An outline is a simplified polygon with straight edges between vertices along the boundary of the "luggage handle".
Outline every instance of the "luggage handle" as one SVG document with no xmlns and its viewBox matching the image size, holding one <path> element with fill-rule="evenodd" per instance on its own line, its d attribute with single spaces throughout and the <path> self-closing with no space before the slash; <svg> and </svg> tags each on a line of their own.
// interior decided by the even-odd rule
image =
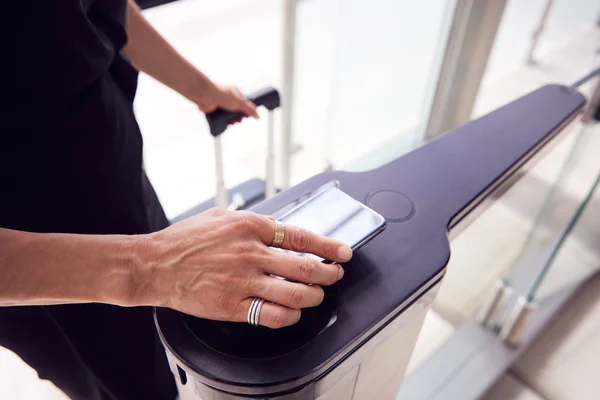
<svg viewBox="0 0 600 400">
<path fill-rule="evenodd" d="M 227 111 L 222 109 L 218 109 L 206 115 L 209 126 L 210 132 L 214 137 L 214 143 L 216 170 L 217 181 L 216 182 L 216 190 L 215 205 L 220 208 L 225 209 L 238 209 L 244 205 L 242 201 L 238 200 L 228 207 L 228 201 L 229 197 L 227 191 L 224 181 L 221 140 L 220 135 L 227 129 L 228 125 L 235 121 L 245 117 L 244 113 Z M 268 130 L 268 138 L 266 164 L 265 198 L 271 197 L 276 193 L 274 182 L 274 128 L 273 113 L 269 111 Z M 280 106 L 280 97 L 278 91 L 271 87 L 266 87 L 246 97 L 251 101 L 258 106 L 263 106 L 270 111 L 274 110 Z"/>
<path fill-rule="evenodd" d="M 237 120 L 244 118 L 246 115 L 240 112 L 232 112 L 220 108 L 206 115 L 210 130 L 211 135 L 217 137 L 225 131 L 229 125 Z M 280 97 L 278 91 L 271 87 L 266 87 L 247 96 L 247 99 L 254 103 L 257 107 L 262 105 L 270 111 L 274 110 L 280 106 Z"/>
</svg>

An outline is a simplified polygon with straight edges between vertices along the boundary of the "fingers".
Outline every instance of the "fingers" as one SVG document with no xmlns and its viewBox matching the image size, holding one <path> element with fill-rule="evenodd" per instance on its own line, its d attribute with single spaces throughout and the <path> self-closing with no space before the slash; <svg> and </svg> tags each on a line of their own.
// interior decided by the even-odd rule
<svg viewBox="0 0 600 400">
<path fill-rule="evenodd" d="M 343 268 L 338 264 L 329 264 L 308 256 L 300 256 L 279 251 L 272 249 L 271 252 L 272 256 L 267 258 L 264 262 L 263 266 L 264 272 L 292 280 L 298 282 L 329 286 L 333 284 L 342 278 L 344 274 Z"/>
<path fill-rule="evenodd" d="M 346 262 L 350 260 L 352 256 L 352 251 L 349 246 L 341 242 L 292 225 L 286 225 L 284 238 L 282 248 L 294 251 L 300 253 L 308 253 L 316 255 L 324 259 L 337 262 Z M 273 231 L 276 228 L 273 222 Z"/>
<path fill-rule="evenodd" d="M 290 225 L 286 225 L 284 238 L 282 248 L 300 253 L 308 253 L 316 255 L 324 259 L 336 262 L 346 262 L 350 260 L 352 256 L 352 251 L 349 246 L 339 241 L 316 234 L 307 230 Z M 272 218 L 262 215 L 245 211 L 239 211 L 235 213 L 238 221 L 250 228 L 253 233 L 258 235 L 260 239 L 265 245 L 270 246 L 273 240 L 276 225 Z"/>
<path fill-rule="evenodd" d="M 240 111 L 246 115 L 251 116 L 258 119 L 259 117 L 257 110 L 257 106 L 252 102 L 246 99 L 245 99 L 241 101 L 240 106 Z"/>
<path fill-rule="evenodd" d="M 258 321 L 259 325 L 275 329 L 293 325 L 299 321 L 301 314 L 300 310 L 288 308 L 282 305 L 265 302 L 262 307 L 260 312 Z M 248 313 L 252 302 L 252 298 L 250 298 L 243 301 L 239 308 L 240 312 L 236 316 L 235 320 L 238 322 L 247 322 Z"/>
<path fill-rule="evenodd" d="M 268 301 L 273 302 L 291 308 L 297 309 L 318 306 L 323 301 L 324 295 L 323 289 L 317 285 L 311 286 L 302 283 L 290 282 L 265 275 L 261 280 L 257 282 L 257 289 L 255 295 Z"/>
<path fill-rule="evenodd" d="M 324 263 L 312 257 L 295 255 L 271 249 L 262 260 L 260 265 L 265 272 L 299 282 L 323 285 L 331 285 L 343 277 L 344 271 L 340 265 Z M 339 262 L 348 261 L 352 255 L 351 249 L 346 245 L 338 241 L 292 226 L 286 226 L 283 244 L 283 248 L 297 252 L 313 254 L 328 260 Z M 266 245 L 270 245 L 273 239 L 275 228 L 275 222 L 268 217 L 247 211 L 237 211 L 229 214 L 226 218 L 230 218 L 231 235 L 246 238 L 254 235 Z"/>
<path fill-rule="evenodd" d="M 291 309 L 277 304 L 269 303 L 264 303 L 259 316 L 258 323 L 260 325 L 276 329 L 290 326 L 298 322 L 301 316 L 301 311 L 297 309 Z"/>
<path fill-rule="evenodd" d="M 234 95 L 238 101 L 237 110 L 243 113 L 247 116 L 251 116 L 255 118 L 259 118 L 256 105 L 245 97 L 237 87 L 232 87 L 232 91 Z"/>
<path fill-rule="evenodd" d="M 201 102 L 197 102 L 198 106 L 202 112 L 207 113 L 207 114 L 221 108 L 233 112 L 240 112 L 246 116 L 250 116 L 255 118 L 259 118 L 259 114 L 257 112 L 257 106 L 243 95 L 237 87 L 233 86 L 224 86 L 218 85 L 213 95 L 209 96 Z M 236 120 L 236 121 L 232 123 L 240 122 Z"/>
</svg>

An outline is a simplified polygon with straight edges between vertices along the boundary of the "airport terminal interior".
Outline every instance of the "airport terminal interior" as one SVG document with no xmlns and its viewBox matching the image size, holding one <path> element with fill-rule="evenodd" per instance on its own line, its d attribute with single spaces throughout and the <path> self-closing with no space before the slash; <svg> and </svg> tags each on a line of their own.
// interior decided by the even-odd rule
<svg viewBox="0 0 600 400">
<path fill-rule="evenodd" d="M 443 145 L 445 139 L 482 120 L 484 132 L 498 128 L 484 116 L 504 111 L 500 133 L 521 129 L 527 118 L 531 130 L 554 118 L 560 120 L 550 142 L 534 149 L 511 171 L 460 225 L 449 225 L 450 258 L 440 282 L 428 295 L 432 300 L 417 311 L 405 309 L 379 335 L 397 324 L 398 331 L 370 346 L 365 344 L 348 359 L 363 357 L 345 370 L 339 381 L 316 384 L 313 396 L 320 399 L 597 400 L 597 381 L 600 368 L 600 194 L 600 112 L 594 113 L 600 101 L 600 77 L 591 77 L 572 89 L 567 88 L 600 66 L 600 3 L 596 0 L 505 0 L 501 1 L 415 0 L 178 0 L 141 3 L 147 20 L 182 54 L 216 82 L 235 83 L 246 94 L 270 85 L 281 92 L 281 107 L 271 112 L 261 107 L 259 120 L 249 119 L 227 129 L 221 138 L 224 181 L 229 189 L 250 180 L 272 178 L 277 189 L 293 188 L 322 171 L 370 172 L 396 160 L 408 160 L 419 149 Z M 216 195 L 215 142 L 205 118 L 195 105 L 147 75 L 141 74 L 134 106 L 144 140 L 144 167 L 170 220 Z M 50 382 L 42 379 L 14 353 L 0 347 L 0 399 L 68 399 Z M 578 92 L 587 100 L 572 117 L 560 119 L 558 107 L 534 116 L 510 108 L 512 102 L 549 84 Z M 193 380 L 183 365 L 172 364 L 182 399 L 214 399 L 198 389 L 186 391 Z M 459 159 L 478 160 L 485 150 L 466 141 Z M 267 178 L 265 166 L 270 139 L 274 139 L 274 176 Z M 426 179 L 434 158 L 411 171 L 414 180 Z M 452 199 L 440 195 L 428 213 L 443 209 Z M 445 185 L 433 178 L 429 185 Z M 337 324 L 346 316 L 339 312 Z"/>
</svg>

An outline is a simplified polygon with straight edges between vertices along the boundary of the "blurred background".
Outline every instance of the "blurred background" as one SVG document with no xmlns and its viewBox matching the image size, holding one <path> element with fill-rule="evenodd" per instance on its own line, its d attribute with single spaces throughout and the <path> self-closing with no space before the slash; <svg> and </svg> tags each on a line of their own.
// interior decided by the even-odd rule
<svg viewBox="0 0 600 400">
<path fill-rule="evenodd" d="M 278 171 L 289 170 L 288 176 L 276 176 L 279 187 L 290 186 L 326 169 L 361 170 L 373 169 L 464 123 L 548 83 L 570 84 L 598 66 L 600 45 L 599 0 L 510 0 L 504 1 L 418 0 L 287 0 L 181 0 L 166 3 L 154 0 L 142 2 L 146 18 L 173 46 L 214 81 L 238 85 L 245 93 L 269 85 L 284 89 L 284 111 L 275 111 Z M 600 127 L 592 120 L 578 122 L 564 139 L 523 175 L 517 184 L 496 196 L 493 204 L 463 232 L 451 240 L 452 258 L 442 288 L 425 322 L 406 377 L 427 367 L 427 362 L 475 313 L 492 286 L 500 279 L 510 279 L 524 261 L 550 249 L 557 254 L 540 274 L 530 297 L 541 301 L 564 287 L 591 277 L 600 266 L 600 196 L 595 189 L 600 168 Z M 142 73 L 134 106 L 145 141 L 145 168 L 170 219 L 216 194 L 213 142 L 206 121 L 195 105 Z M 560 314 L 512 368 L 508 368 L 482 398 L 491 399 L 598 399 L 595 389 L 600 363 L 600 280 L 593 278 L 564 314 Z M 223 137 L 225 180 L 229 188 L 254 177 L 264 178 L 267 135 L 265 113 L 259 121 L 249 120 L 230 128 Z M 65 399 L 61 393 L 8 351 L 0 349 L 0 399 Z M 597 85 L 597 78 L 579 89 L 590 98 Z M 448 369 L 460 369 L 450 363 Z"/>
</svg>

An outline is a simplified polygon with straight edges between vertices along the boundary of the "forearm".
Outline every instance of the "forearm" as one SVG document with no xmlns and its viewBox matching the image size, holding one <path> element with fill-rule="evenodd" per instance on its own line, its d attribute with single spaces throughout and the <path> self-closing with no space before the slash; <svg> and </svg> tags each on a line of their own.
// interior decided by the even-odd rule
<svg viewBox="0 0 600 400">
<path fill-rule="evenodd" d="M 0 228 L 0 306 L 99 302 L 123 306 L 152 306 L 167 307 L 202 318 L 240 322 L 246 321 L 253 299 L 258 297 L 266 301 L 258 322 L 273 329 L 297 323 L 301 308 L 318 306 L 325 297 L 321 285 L 331 285 L 343 277 L 343 268 L 336 264 L 327 264 L 308 257 L 301 257 L 271 249 L 276 223 L 268 217 L 249 212 L 231 212 L 213 209 L 156 232 L 145 235 L 83 235 L 22 232 Z M 284 228 L 283 242 L 277 245 L 294 252 L 309 253 L 338 263 L 348 261 L 353 253 L 344 243 L 290 226 Z M 276 279 L 271 276 L 281 276 L 287 280 Z"/>
<path fill-rule="evenodd" d="M 134 286 L 139 279 L 139 268 L 141 264 L 137 249 L 141 236 L 100 235 L 42 234 L 15 231 L 0 228 L 0 306 L 21 305 L 36 305 L 70 303 L 100 302 L 132 307 L 136 298 Z"/>
<path fill-rule="evenodd" d="M 129 0 L 127 16 L 127 23 L 128 43 L 125 48 L 126 53 L 135 67 L 151 76 L 196 103 L 202 100 L 196 98 L 199 93 L 206 93 L 214 89 L 214 84 L 203 74 L 184 58 L 150 25 L 141 12 L 135 1 Z"/>
</svg>

